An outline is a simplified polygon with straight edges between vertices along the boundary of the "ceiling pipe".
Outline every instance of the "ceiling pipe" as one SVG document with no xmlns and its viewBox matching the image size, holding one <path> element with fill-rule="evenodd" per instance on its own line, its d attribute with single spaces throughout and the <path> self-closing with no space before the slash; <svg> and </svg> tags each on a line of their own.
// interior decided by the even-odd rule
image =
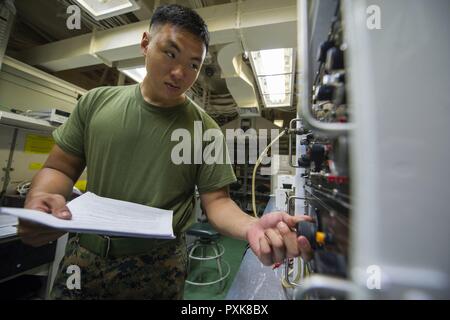
<svg viewBox="0 0 450 320">
<path fill-rule="evenodd" d="M 256 50 L 296 46 L 296 0 L 291 0 L 248 0 L 241 3 L 232 3 L 200 8 L 196 11 L 204 18 L 208 25 L 211 37 L 210 45 L 222 45 L 234 42 L 241 42 L 241 37 L 245 38 L 247 50 Z M 141 35 L 150 28 L 148 20 L 131 24 L 67 39 L 21 51 L 17 54 L 19 59 L 31 65 L 38 65 L 54 72 L 104 63 L 112 66 L 115 62 L 141 57 L 140 46 Z M 239 13 L 239 23 L 237 19 Z"/>
</svg>

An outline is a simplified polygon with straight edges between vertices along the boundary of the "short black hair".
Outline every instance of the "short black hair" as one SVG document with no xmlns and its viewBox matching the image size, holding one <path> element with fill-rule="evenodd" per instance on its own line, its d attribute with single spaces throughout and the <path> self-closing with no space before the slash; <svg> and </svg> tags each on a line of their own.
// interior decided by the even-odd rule
<svg viewBox="0 0 450 320">
<path fill-rule="evenodd" d="M 154 26 L 161 26 L 167 23 L 184 29 L 199 37 L 206 46 L 206 51 L 208 51 L 209 43 L 209 32 L 206 24 L 204 20 L 193 10 L 189 8 L 175 4 L 170 4 L 168 5 L 163 5 L 158 7 L 153 14 L 150 23 L 150 29 Z"/>
</svg>

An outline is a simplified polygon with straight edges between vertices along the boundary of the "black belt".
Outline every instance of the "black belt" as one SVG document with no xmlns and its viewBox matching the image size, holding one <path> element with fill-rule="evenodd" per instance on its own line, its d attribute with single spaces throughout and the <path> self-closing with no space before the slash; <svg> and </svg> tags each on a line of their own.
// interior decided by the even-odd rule
<svg viewBox="0 0 450 320">
<path fill-rule="evenodd" d="M 153 249 L 166 245 L 179 245 L 184 238 L 184 234 L 178 235 L 176 239 L 152 239 L 121 237 L 113 237 L 91 234 L 77 234 L 80 246 L 104 258 L 109 256 L 114 257 L 119 257 L 143 254 Z"/>
</svg>

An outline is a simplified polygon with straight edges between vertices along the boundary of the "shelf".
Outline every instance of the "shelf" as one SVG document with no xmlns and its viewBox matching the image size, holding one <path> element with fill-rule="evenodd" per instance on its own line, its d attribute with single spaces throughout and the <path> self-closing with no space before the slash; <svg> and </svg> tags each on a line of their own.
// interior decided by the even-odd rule
<svg viewBox="0 0 450 320">
<path fill-rule="evenodd" d="M 258 177 L 257 175 L 256 180 L 259 180 L 266 181 L 270 182 L 271 180 L 271 178 L 269 177 Z M 245 177 L 243 176 L 237 176 L 238 180 L 240 177 L 240 179 L 244 179 Z M 247 177 L 250 181 L 252 178 L 252 176 L 249 176 Z"/>
<path fill-rule="evenodd" d="M 252 194 L 251 192 L 235 191 L 230 190 L 230 194 L 233 195 L 240 195 L 251 196 Z M 261 192 L 256 192 L 255 195 L 257 197 L 270 197 L 270 194 L 260 193 Z"/>
<path fill-rule="evenodd" d="M 49 132 L 53 131 L 56 127 L 52 126 L 48 122 L 44 120 L 36 119 L 18 114 L 12 113 L 10 112 L 0 111 L 0 124 L 17 128 L 23 129 L 43 131 Z"/>
</svg>

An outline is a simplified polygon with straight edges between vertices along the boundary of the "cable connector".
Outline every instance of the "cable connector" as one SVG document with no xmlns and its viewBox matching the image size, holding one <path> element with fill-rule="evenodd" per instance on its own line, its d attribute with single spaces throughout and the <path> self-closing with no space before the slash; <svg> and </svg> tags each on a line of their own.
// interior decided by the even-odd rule
<svg viewBox="0 0 450 320">
<path fill-rule="evenodd" d="M 276 262 L 278 263 L 274 263 L 272 266 L 272 270 L 274 270 L 280 267 L 282 264 L 281 262 Z"/>
</svg>

